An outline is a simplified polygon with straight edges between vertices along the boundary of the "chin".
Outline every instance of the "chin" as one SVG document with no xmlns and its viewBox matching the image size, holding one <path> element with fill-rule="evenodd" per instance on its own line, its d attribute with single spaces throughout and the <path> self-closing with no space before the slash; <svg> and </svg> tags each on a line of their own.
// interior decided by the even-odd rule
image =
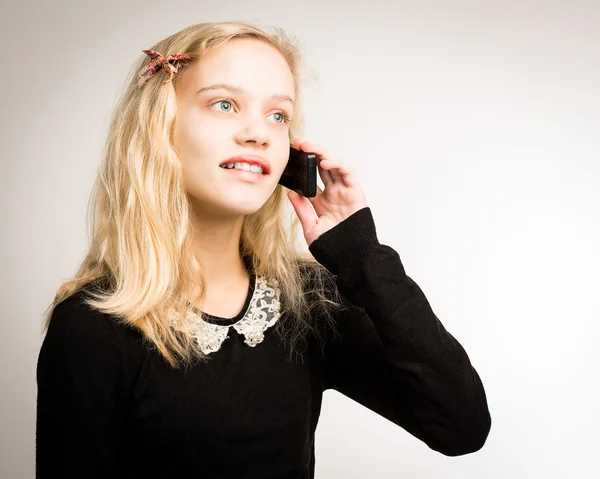
<svg viewBox="0 0 600 479">
<path fill-rule="evenodd" d="M 228 205 L 223 205 L 223 209 L 227 211 L 225 214 L 236 215 L 244 216 L 253 214 L 259 211 L 263 207 L 267 200 L 257 197 L 250 199 L 241 199 L 238 201 L 233 201 L 227 204 Z"/>
</svg>

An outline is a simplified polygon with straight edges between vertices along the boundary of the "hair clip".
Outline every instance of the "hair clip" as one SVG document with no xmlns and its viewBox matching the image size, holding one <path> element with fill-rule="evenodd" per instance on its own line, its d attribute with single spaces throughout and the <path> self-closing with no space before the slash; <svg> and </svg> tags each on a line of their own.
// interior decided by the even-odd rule
<svg viewBox="0 0 600 479">
<path fill-rule="evenodd" d="M 163 82 L 163 85 L 171 81 L 178 70 L 177 61 L 186 59 L 190 59 L 190 56 L 178 54 L 165 56 L 153 50 L 142 50 L 152 59 L 140 72 L 137 79 L 137 85 L 141 88 L 146 81 L 155 74 L 158 70 L 163 69 L 168 79 Z"/>
</svg>

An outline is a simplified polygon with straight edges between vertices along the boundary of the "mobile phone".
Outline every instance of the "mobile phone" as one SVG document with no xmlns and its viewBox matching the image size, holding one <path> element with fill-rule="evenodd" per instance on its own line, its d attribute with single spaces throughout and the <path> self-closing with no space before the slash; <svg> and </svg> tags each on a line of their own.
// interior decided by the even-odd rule
<svg viewBox="0 0 600 479">
<path fill-rule="evenodd" d="M 290 144 L 289 158 L 283 173 L 279 181 L 279 184 L 306 197 L 314 197 L 317 193 L 317 154 L 300 150 Z"/>
</svg>

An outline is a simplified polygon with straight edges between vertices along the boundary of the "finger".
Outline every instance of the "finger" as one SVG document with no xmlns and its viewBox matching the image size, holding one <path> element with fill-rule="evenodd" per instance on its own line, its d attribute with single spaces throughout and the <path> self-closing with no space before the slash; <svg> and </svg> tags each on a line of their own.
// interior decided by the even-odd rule
<svg viewBox="0 0 600 479">
<path fill-rule="evenodd" d="M 322 147 L 311 142 L 303 140 L 298 140 L 297 148 L 301 149 L 302 151 L 315 153 L 324 159 L 329 158 L 333 157 Z"/>
<path fill-rule="evenodd" d="M 316 220 L 315 213 L 309 199 L 293 191 L 288 191 L 288 197 L 294 208 L 304 231 L 307 232 L 311 230 Z"/>
<path fill-rule="evenodd" d="M 318 155 L 319 174 L 323 180 L 323 184 L 327 187 L 335 182 L 342 182 L 345 186 L 350 187 L 356 185 L 354 170 L 348 167 L 338 158 L 332 155 L 325 149 L 313 143 L 299 139 L 298 138 L 295 142 L 295 146 L 303 151 L 312 152 Z"/>
<path fill-rule="evenodd" d="M 342 182 L 348 187 L 352 186 L 356 184 L 355 174 L 353 169 L 347 166 L 340 160 L 324 160 L 320 167 L 327 171 L 330 175 L 330 177 L 335 181 Z"/>
<path fill-rule="evenodd" d="M 320 166 L 318 166 L 318 171 L 321 178 L 325 187 L 327 187 L 333 184 L 334 180 L 331 175 L 330 171 L 326 170 Z"/>
<path fill-rule="evenodd" d="M 317 155 L 317 165 L 319 169 L 319 175 L 321 178 L 325 187 L 329 186 L 334 182 L 334 178 L 332 176 L 330 172 L 320 167 L 321 162 L 325 160 L 336 159 L 331 155 L 323 148 L 313 143 L 300 139 L 295 139 L 294 142 L 294 146 L 302 151 L 314 153 Z"/>
</svg>

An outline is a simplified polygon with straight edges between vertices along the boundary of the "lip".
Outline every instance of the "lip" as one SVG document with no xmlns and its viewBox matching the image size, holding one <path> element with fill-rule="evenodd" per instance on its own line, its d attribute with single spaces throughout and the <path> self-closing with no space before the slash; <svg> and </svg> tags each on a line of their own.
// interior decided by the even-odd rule
<svg viewBox="0 0 600 479">
<path fill-rule="evenodd" d="M 242 162 L 247 163 L 251 165 L 257 165 L 261 167 L 263 171 L 262 175 L 268 175 L 270 172 L 270 164 L 265 158 L 258 155 L 240 155 L 230 158 L 222 163 L 221 162 L 219 166 L 226 164 L 238 162 Z"/>
</svg>

